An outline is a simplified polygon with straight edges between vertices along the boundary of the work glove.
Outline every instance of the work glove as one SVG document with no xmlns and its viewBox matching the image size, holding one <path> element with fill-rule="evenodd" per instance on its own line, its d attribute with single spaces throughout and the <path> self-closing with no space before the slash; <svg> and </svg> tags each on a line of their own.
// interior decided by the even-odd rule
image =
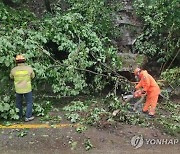
<svg viewBox="0 0 180 154">
<path fill-rule="evenodd" d="M 136 90 L 133 95 L 135 99 L 136 98 L 141 97 L 141 96 L 146 94 L 147 93 L 143 90 Z"/>
</svg>

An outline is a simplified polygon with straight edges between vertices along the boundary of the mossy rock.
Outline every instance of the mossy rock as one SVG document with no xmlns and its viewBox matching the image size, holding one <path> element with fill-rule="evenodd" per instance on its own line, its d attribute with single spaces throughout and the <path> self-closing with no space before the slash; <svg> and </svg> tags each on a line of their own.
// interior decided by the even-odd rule
<svg viewBox="0 0 180 154">
<path fill-rule="evenodd" d="M 147 61 L 147 57 L 144 55 L 140 54 L 124 53 L 119 53 L 120 59 L 121 57 L 122 65 L 122 71 L 131 71 L 135 69 L 137 67 L 142 67 Z"/>
</svg>

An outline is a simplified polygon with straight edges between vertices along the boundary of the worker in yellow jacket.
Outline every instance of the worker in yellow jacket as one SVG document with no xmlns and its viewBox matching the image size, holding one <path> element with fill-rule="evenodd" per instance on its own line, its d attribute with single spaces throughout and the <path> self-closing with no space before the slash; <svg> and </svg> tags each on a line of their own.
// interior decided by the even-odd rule
<svg viewBox="0 0 180 154">
<path fill-rule="evenodd" d="M 26 122 L 34 119 L 34 116 L 32 116 L 32 110 L 33 100 L 32 95 L 31 78 L 32 80 L 35 76 L 34 72 L 31 66 L 27 66 L 25 63 L 26 60 L 24 56 L 22 55 L 17 55 L 16 58 L 16 62 L 17 66 L 12 69 L 10 74 L 10 78 L 14 79 L 14 82 L 16 94 L 16 106 L 19 110 L 19 117 L 22 118 L 23 112 L 22 105 L 23 97 L 25 97 L 25 100 L 27 104 L 25 119 Z"/>
</svg>

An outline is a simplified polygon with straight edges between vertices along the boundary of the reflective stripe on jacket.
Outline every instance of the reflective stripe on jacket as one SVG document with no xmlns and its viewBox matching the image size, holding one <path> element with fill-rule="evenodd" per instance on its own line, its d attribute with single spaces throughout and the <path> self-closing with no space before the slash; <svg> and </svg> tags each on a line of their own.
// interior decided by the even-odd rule
<svg viewBox="0 0 180 154">
<path fill-rule="evenodd" d="M 151 93 L 151 92 L 155 95 L 159 95 L 160 93 L 160 89 L 154 78 L 149 74 L 148 73 L 148 72 L 144 70 L 142 71 L 141 71 L 139 75 L 140 79 L 139 83 L 137 84 L 135 88 L 138 89 L 142 87 L 144 91 L 148 92 L 146 93 Z"/>
<path fill-rule="evenodd" d="M 35 77 L 35 75 L 33 71 L 32 67 L 28 66 L 23 63 L 20 63 L 20 64 L 12 69 L 10 75 L 11 78 L 14 79 L 14 82 L 16 93 L 21 93 L 19 94 L 27 93 L 31 91 L 32 91 L 31 83 L 31 79 Z"/>
</svg>

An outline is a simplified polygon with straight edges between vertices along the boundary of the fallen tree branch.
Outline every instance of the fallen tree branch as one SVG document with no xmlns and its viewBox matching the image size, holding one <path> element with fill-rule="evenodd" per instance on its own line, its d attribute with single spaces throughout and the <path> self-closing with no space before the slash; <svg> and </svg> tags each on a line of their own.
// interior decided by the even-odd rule
<svg viewBox="0 0 180 154">
<path fill-rule="evenodd" d="M 122 76 L 120 76 L 116 71 L 116 75 L 118 76 L 111 76 L 104 74 L 95 72 L 87 69 L 83 69 L 75 67 L 72 67 L 77 70 L 84 71 L 97 75 L 103 76 L 109 78 L 109 77 L 114 78 L 116 78 L 121 81 L 127 80 L 126 81 L 128 80 L 124 77 Z M 41 47 L 39 47 L 43 53 L 47 55 L 50 59 L 54 61 L 57 65 L 48 66 L 50 67 L 48 68 L 57 67 L 64 66 L 65 67 L 69 67 L 69 65 L 64 64 L 60 62 L 55 59 L 49 54 L 43 51 L 45 50 Z M 79 51 L 79 48 L 78 49 Z"/>
<path fill-rule="evenodd" d="M 119 74 L 118 73 L 118 72 L 111 68 L 106 65 L 100 61 L 97 61 L 106 68 L 110 70 L 112 70 L 111 74 L 112 72 L 115 73 L 116 76 L 114 76 L 122 79 L 122 80 L 126 80 L 128 79 L 124 77 Z M 91 53 L 91 54 L 95 60 L 96 60 L 95 56 Z"/>
<path fill-rule="evenodd" d="M 172 64 L 178 55 L 180 51 L 179 49 L 178 51 L 169 65 L 167 69 L 169 69 Z"/>
</svg>

